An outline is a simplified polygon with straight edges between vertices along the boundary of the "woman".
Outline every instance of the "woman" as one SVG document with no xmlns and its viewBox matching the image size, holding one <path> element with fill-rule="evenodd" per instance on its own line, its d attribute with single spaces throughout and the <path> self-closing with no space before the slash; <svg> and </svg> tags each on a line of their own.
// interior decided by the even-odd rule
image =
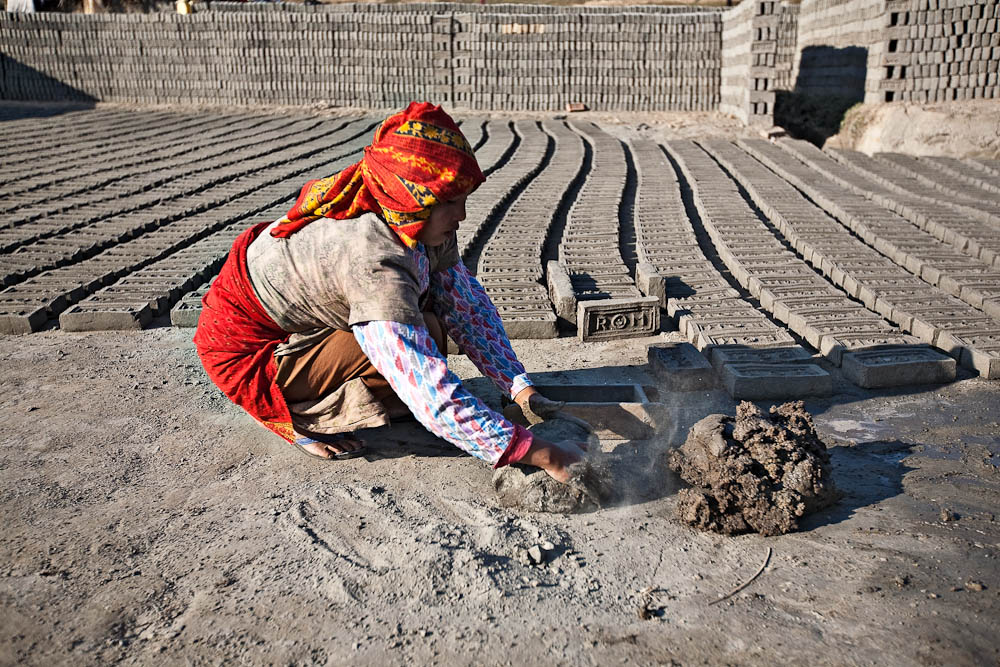
<svg viewBox="0 0 1000 667">
<path fill-rule="evenodd" d="M 364 445 L 354 432 L 412 414 L 431 432 L 497 467 L 518 462 L 543 468 L 558 481 L 568 481 L 567 466 L 583 457 L 580 443 L 550 443 L 505 419 L 466 391 L 446 366 L 445 334 L 450 335 L 479 369 L 525 410 L 545 416 L 559 407 L 538 394 L 510 346 L 496 309 L 460 260 L 455 232 L 465 216 L 465 200 L 485 180 L 469 144 L 452 119 L 436 105 L 413 103 L 381 124 L 361 161 L 331 177 L 306 183 L 295 206 L 279 221 L 257 224 L 238 237 L 223 268 L 206 297 L 194 341 L 207 373 L 227 396 L 270 429 L 311 456 L 327 459 L 358 453 Z"/>
</svg>

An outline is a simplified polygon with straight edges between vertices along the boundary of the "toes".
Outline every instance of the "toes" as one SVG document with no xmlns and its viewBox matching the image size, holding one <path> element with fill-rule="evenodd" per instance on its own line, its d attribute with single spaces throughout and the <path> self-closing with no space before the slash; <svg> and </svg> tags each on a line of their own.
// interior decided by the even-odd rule
<svg viewBox="0 0 1000 667">
<path fill-rule="evenodd" d="M 331 458 L 331 454 L 327 446 L 317 442 L 300 445 L 303 449 L 310 453 L 323 458 Z"/>
<path fill-rule="evenodd" d="M 336 443 L 327 445 L 328 450 L 335 454 L 346 454 L 355 452 L 360 450 L 364 447 L 364 443 L 358 439 L 350 438 L 344 438 Z"/>
</svg>

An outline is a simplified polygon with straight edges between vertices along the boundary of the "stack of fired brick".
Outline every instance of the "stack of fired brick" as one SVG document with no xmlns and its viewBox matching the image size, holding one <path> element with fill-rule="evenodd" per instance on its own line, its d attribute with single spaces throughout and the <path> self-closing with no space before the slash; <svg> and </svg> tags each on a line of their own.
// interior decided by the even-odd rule
<svg viewBox="0 0 1000 667">
<path fill-rule="evenodd" d="M 592 146 L 591 170 L 570 210 L 562 240 L 559 245 L 559 263 L 568 275 L 572 290 L 572 300 L 555 300 L 557 315 L 574 324 L 577 318 L 577 302 L 613 298 L 633 298 L 641 296 L 621 255 L 619 243 L 619 208 L 626 183 L 627 167 L 624 149 L 620 141 L 591 123 L 572 125 Z"/>
<path fill-rule="evenodd" d="M 773 110 L 777 86 L 787 87 L 794 57 L 797 8 L 771 0 L 746 0 L 723 16 L 722 41 L 723 45 L 722 58 L 720 111 L 736 117 L 748 125 L 763 126 L 773 124 Z"/>
<path fill-rule="evenodd" d="M 452 64 L 454 80 L 452 104 L 477 109 L 534 110 L 559 109 L 573 102 L 595 109 L 659 110 L 712 110 L 718 106 L 718 77 L 721 48 L 718 13 L 635 13 L 593 13 L 574 9 L 555 13 L 495 13 L 455 14 L 455 32 Z"/>
<path fill-rule="evenodd" d="M 237 136 L 200 150 L 204 137 L 215 133 L 204 126 L 170 132 L 158 127 L 170 144 L 166 151 L 186 147 L 190 168 L 155 169 L 134 178 L 129 170 L 104 167 L 117 154 L 135 152 L 131 134 L 123 134 L 113 115 L 95 118 L 99 125 L 119 133 L 117 145 L 99 139 L 64 142 L 71 151 L 89 154 L 91 168 L 79 167 L 81 181 L 96 177 L 114 180 L 100 189 L 69 185 L 58 172 L 51 174 L 49 184 L 36 183 L 35 196 L 59 192 L 63 197 L 19 208 L 8 216 L 8 242 L 4 249 L 0 283 L 10 286 L 0 293 L 0 333 L 24 333 L 40 329 L 50 317 L 62 315 L 61 324 L 70 329 L 138 327 L 167 308 L 187 289 L 216 271 L 233 237 L 191 245 L 231 225 L 244 229 L 264 212 L 294 196 L 304 180 L 329 175 L 349 164 L 367 142 L 372 120 L 268 122 L 264 126 L 289 125 L 260 132 L 252 117 L 225 117 L 214 122 L 234 128 Z M 187 115 L 175 114 L 163 124 L 175 130 L 188 122 Z M 109 286 L 69 312 L 62 311 L 104 286 Z M 11 163 L 29 171 L 35 168 L 29 160 Z M 142 280 L 126 275 L 148 267 Z M 75 129 L 87 136 L 89 128 L 82 124 Z M 155 114 L 142 114 L 147 123 Z"/>
<path fill-rule="evenodd" d="M 885 0 L 802 0 L 797 25 L 797 51 L 793 68 L 793 85 L 796 93 L 815 96 L 847 98 L 874 103 L 882 101 L 883 95 L 878 88 L 881 72 L 885 25 Z"/>
<path fill-rule="evenodd" d="M 0 21 L 0 43 L 4 44 L 3 98 L 10 99 L 47 100 L 90 99 L 144 103 L 267 104 L 307 105 L 319 102 L 370 107 L 401 106 L 414 99 L 446 99 L 449 90 L 446 70 L 435 66 L 435 61 L 450 56 L 450 34 L 436 35 L 432 15 L 410 14 L 403 21 L 393 14 L 334 11 L 311 13 L 259 11 L 234 13 L 77 15 L 48 13 L 4 16 Z"/>
<path fill-rule="evenodd" d="M 1000 305 L 995 296 L 1000 283 L 996 269 L 973 252 L 959 231 L 976 227 L 979 240 L 1000 243 L 1000 232 L 969 220 L 933 200 L 879 185 L 870 170 L 872 160 L 860 154 L 838 151 L 836 155 L 853 169 L 839 163 L 806 142 L 782 141 L 781 148 L 760 140 L 741 140 L 739 144 L 786 181 L 726 160 L 744 180 L 751 194 L 757 193 L 773 202 L 782 201 L 771 193 L 784 190 L 783 207 L 772 206 L 767 212 L 796 248 L 849 294 L 916 337 L 957 358 L 965 366 L 990 379 L 1000 378 Z M 794 186 L 836 218 L 844 228 L 840 229 L 790 187 Z M 794 216 L 813 215 L 809 221 L 796 221 Z"/>
<path fill-rule="evenodd" d="M 904 334 L 880 317 L 832 286 L 802 259 L 788 249 L 745 201 L 737 186 L 705 151 L 690 141 L 673 141 L 667 147 L 690 184 L 701 219 L 721 258 L 735 279 L 754 296 L 761 299 L 762 306 L 834 363 L 840 366 L 844 352 L 884 345 L 908 345 L 920 342 L 915 338 Z M 747 329 L 752 331 L 754 324 L 743 320 Z"/>
<path fill-rule="evenodd" d="M 184 16 L 171 13 L 88 15 L 7 13 L 0 15 L 0 98 L 13 100 L 292 105 L 326 104 L 393 108 L 418 98 L 478 109 L 563 109 L 567 103 L 582 103 L 596 109 L 645 110 L 711 110 L 718 107 L 722 12 L 652 8 L 621 10 L 581 8 L 534 9 L 523 6 L 427 5 L 361 5 L 286 8 L 252 5 L 241 11 L 207 11 Z"/>
<path fill-rule="evenodd" d="M 408 3 L 404 8 L 391 4 L 348 3 L 333 5 L 313 5 L 290 3 L 277 3 L 264 5 L 241 2 L 212 1 L 206 4 L 206 10 L 223 12 L 228 11 L 252 12 L 265 10 L 270 11 L 309 13 L 330 11 L 395 13 L 403 9 L 407 12 L 426 14 L 435 14 L 443 12 L 486 13 L 511 13 L 544 15 L 548 14 L 561 13 L 566 8 L 553 5 L 537 5 L 506 3 L 474 4 L 455 2 Z M 684 6 L 643 5 L 628 8 L 630 12 L 653 14 L 691 13 L 692 8 Z M 586 14 L 612 14 L 621 12 L 621 8 L 612 6 L 582 6 L 572 8 Z M 706 13 L 721 13 L 726 9 L 722 7 L 699 7 L 694 10 Z"/>
<path fill-rule="evenodd" d="M 532 338 L 553 337 L 557 335 L 556 320 L 547 292 L 543 284 L 544 272 L 542 264 L 543 248 L 562 201 L 566 198 L 583 165 L 584 151 L 582 139 L 562 122 L 544 121 L 541 128 L 554 140 L 554 149 L 545 167 L 532 179 L 509 207 L 483 251 L 479 266 L 478 278 L 497 307 L 511 338 Z"/>
<path fill-rule="evenodd" d="M 885 35 L 886 44 L 882 59 L 885 74 L 880 86 L 885 102 L 898 101 L 932 102 L 973 99 L 993 99 L 999 96 L 998 68 L 1000 64 L 1000 4 L 995 0 L 886 0 Z"/>
<path fill-rule="evenodd" d="M 523 225 L 519 228 L 514 219 L 524 206 L 508 208 L 512 200 L 521 201 L 525 186 L 537 176 L 549 157 L 551 138 L 540 129 L 537 121 L 522 120 L 515 122 L 515 130 L 520 138 L 517 150 L 508 162 L 494 172 L 483 187 L 500 188 L 502 192 L 477 193 L 477 199 L 490 198 L 494 203 L 483 227 L 492 229 L 499 226 L 487 241 L 478 261 L 477 276 L 484 287 L 497 298 L 496 305 L 509 336 L 513 338 L 548 338 L 556 335 L 554 314 L 538 281 L 541 277 L 540 251 L 548 224 L 540 226 L 541 241 L 535 243 L 535 228 L 524 233 Z"/>
<path fill-rule="evenodd" d="M 749 348 L 797 347 L 788 332 L 773 323 L 740 296 L 703 253 L 685 209 L 675 171 L 660 147 L 651 141 L 640 140 L 633 143 L 633 153 L 638 179 L 635 207 L 637 253 L 641 263 L 637 269 L 640 284 L 646 293 L 659 296 L 669 315 L 676 320 L 679 330 L 693 345 L 706 354 L 719 346 L 737 346 Z M 751 247 L 756 247 L 755 239 L 747 239 Z"/>
</svg>

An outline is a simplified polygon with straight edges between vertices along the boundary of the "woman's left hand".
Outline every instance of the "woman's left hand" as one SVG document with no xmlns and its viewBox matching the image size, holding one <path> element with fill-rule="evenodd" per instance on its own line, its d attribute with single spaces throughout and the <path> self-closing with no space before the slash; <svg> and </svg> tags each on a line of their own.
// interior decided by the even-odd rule
<svg viewBox="0 0 1000 667">
<path fill-rule="evenodd" d="M 550 419 L 558 418 L 575 423 L 589 432 L 593 430 L 592 426 L 585 421 L 563 411 L 565 402 L 551 400 L 546 398 L 533 387 L 527 387 L 514 398 L 528 422 L 533 424 Z"/>
<path fill-rule="evenodd" d="M 549 400 L 532 387 L 527 387 L 514 398 L 515 402 L 520 406 L 523 413 L 531 421 L 537 421 L 530 418 L 533 416 L 540 420 L 549 419 L 556 416 L 559 411 L 565 406 L 565 402 L 558 402 Z"/>
</svg>

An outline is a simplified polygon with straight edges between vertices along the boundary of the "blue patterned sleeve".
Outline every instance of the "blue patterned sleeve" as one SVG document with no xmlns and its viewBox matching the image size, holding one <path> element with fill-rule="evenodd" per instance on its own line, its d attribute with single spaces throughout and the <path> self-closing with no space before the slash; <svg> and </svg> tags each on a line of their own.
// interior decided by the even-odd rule
<svg viewBox="0 0 1000 667">
<path fill-rule="evenodd" d="M 429 289 L 435 314 L 444 322 L 447 333 L 485 376 L 490 378 L 499 389 L 513 398 L 523 389 L 533 384 L 513 350 L 496 308 L 477 279 L 470 274 L 463 263 L 459 262 L 454 267 L 431 274 Z"/>
<path fill-rule="evenodd" d="M 492 410 L 463 387 L 458 377 L 452 373 L 426 328 L 389 321 L 372 321 L 351 327 L 359 345 L 375 367 L 422 425 L 430 431 L 476 457 L 496 465 L 509 447 L 521 453 L 532 438 L 529 431 L 513 424 Z M 509 455 L 501 464 L 512 462 Z"/>
</svg>

